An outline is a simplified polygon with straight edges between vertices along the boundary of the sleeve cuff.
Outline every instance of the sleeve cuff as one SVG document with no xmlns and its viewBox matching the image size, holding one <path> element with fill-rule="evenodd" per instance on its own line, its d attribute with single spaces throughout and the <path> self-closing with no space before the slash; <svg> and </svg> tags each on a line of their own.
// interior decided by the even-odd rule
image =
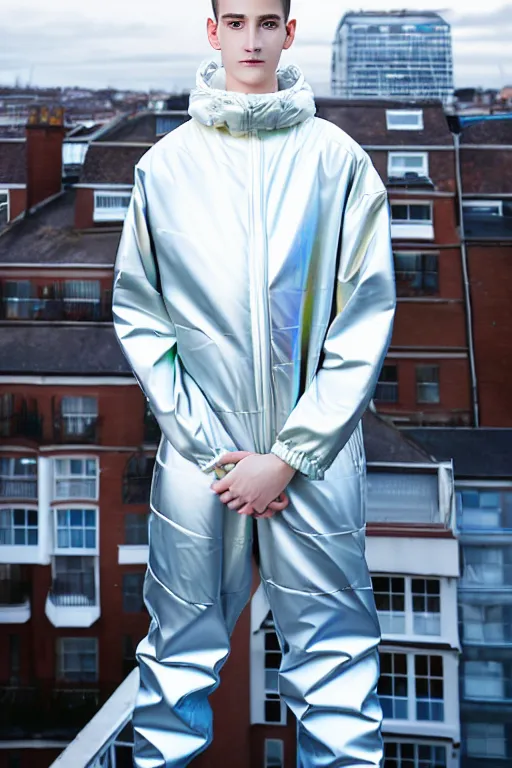
<svg viewBox="0 0 512 768">
<path fill-rule="evenodd" d="M 308 456 L 303 452 L 289 445 L 277 440 L 271 448 L 271 452 L 288 464 L 294 469 L 300 472 L 313 480 L 322 480 L 324 477 L 324 469 L 318 465 L 317 460 Z"/>
</svg>

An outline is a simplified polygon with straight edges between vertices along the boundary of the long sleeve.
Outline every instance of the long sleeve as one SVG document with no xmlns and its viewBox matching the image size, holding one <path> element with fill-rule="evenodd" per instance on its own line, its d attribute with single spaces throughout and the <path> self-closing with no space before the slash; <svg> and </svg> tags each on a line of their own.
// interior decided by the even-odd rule
<svg viewBox="0 0 512 768">
<path fill-rule="evenodd" d="M 324 474 L 348 440 L 369 403 L 390 342 L 396 303 L 396 297 L 387 193 L 367 154 L 358 159 L 343 215 L 336 289 L 336 314 L 326 334 L 320 366 L 305 392 L 301 395 L 270 450 L 294 468 L 313 479 L 322 480 Z"/>
<path fill-rule="evenodd" d="M 205 395 L 183 366 L 177 353 L 177 343 L 174 325 L 168 313 L 159 287 L 158 266 L 154 251 L 148 219 L 143 169 L 135 167 L 135 182 L 116 258 L 112 304 L 115 332 L 122 349 L 164 435 L 174 447 L 186 458 L 197 463 L 204 470 L 208 470 L 223 452 L 237 449 L 207 401 Z"/>
</svg>

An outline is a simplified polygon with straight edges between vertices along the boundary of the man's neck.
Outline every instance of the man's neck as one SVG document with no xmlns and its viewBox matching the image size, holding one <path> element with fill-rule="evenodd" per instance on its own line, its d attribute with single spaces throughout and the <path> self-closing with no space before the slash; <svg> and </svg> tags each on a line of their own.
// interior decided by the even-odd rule
<svg viewBox="0 0 512 768">
<path fill-rule="evenodd" d="M 226 81 L 225 88 L 226 90 L 248 94 L 252 93 L 257 94 L 262 94 L 276 92 L 278 89 L 277 75 L 275 74 L 272 80 L 266 82 L 257 87 L 251 87 L 250 85 L 242 83 L 233 78 L 226 72 Z"/>
</svg>

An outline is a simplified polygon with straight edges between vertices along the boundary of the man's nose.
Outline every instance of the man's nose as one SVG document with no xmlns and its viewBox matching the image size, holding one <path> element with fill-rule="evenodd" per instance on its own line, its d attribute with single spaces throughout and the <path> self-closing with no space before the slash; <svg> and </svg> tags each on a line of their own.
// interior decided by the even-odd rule
<svg viewBox="0 0 512 768">
<path fill-rule="evenodd" d="M 248 24 L 246 28 L 245 50 L 249 52 L 254 51 L 261 51 L 261 27 L 257 24 L 254 25 Z"/>
</svg>

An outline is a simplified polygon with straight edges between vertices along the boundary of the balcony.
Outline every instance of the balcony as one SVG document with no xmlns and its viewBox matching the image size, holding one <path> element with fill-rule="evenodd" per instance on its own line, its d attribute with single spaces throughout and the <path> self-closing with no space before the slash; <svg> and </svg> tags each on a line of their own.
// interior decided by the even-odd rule
<svg viewBox="0 0 512 768">
<path fill-rule="evenodd" d="M 13 297 L 2 297 L 0 301 L 0 319 L 11 321 L 72 322 L 112 322 L 111 304 L 107 298 L 103 301 L 70 300 L 61 298 L 48 299 Z"/>
<path fill-rule="evenodd" d="M 0 418 L 0 437 L 5 438 L 20 438 L 38 442 L 41 441 L 43 432 L 43 420 L 36 410 L 29 410 L 22 410 Z"/>
<path fill-rule="evenodd" d="M 392 189 L 396 188 L 405 189 L 434 189 L 435 186 L 432 180 L 427 176 L 412 172 L 405 172 L 404 174 L 393 176 L 389 176 L 387 184 L 388 188 Z"/>
<path fill-rule="evenodd" d="M 45 613 L 52 624 L 56 627 L 90 627 L 100 616 L 100 605 L 96 591 L 94 570 L 61 574 L 55 578 L 46 600 Z"/>
<path fill-rule="evenodd" d="M 95 688 L 66 688 L 35 686 L 0 686 L 0 709 L 2 716 L 0 723 L 0 739 L 24 739 L 34 737 L 35 734 L 56 738 L 71 739 L 92 718 L 108 695 L 108 690 L 104 693 Z M 78 768 L 79 762 L 73 767 Z"/>
<path fill-rule="evenodd" d="M 60 755 L 50 768 L 116 768 L 132 768 L 131 746 L 131 721 L 137 692 L 139 685 L 139 669 L 134 669 L 79 734 Z"/>
<path fill-rule="evenodd" d="M 56 416 L 54 423 L 53 439 L 56 443 L 63 444 L 98 444 L 100 441 L 100 418 L 96 416 L 84 418 L 83 416 L 66 417 Z"/>
<path fill-rule="evenodd" d="M 0 582 L 0 624 L 20 624 L 25 623 L 31 618 L 30 586 L 30 582 L 22 580 L 2 579 Z"/>
<path fill-rule="evenodd" d="M 36 477 L 26 477 L 4 476 L 0 478 L 0 498 L 5 499 L 37 499 L 37 481 Z"/>
</svg>

